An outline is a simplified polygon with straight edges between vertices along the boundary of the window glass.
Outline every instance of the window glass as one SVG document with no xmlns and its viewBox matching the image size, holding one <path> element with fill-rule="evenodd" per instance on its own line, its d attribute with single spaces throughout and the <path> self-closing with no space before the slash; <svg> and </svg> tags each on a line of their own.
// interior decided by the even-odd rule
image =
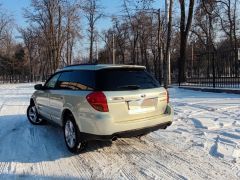
<svg viewBox="0 0 240 180">
<path fill-rule="evenodd" d="M 81 71 L 77 71 L 63 72 L 58 81 L 58 83 L 57 87 L 61 89 L 81 90 L 93 90 L 95 86 L 95 79 L 94 72 L 92 71 L 83 70 Z"/>
<path fill-rule="evenodd" d="M 118 68 L 120 69 L 108 69 L 100 70 L 98 71 L 96 76 L 97 80 L 97 88 L 98 90 L 107 91 L 122 91 L 127 90 L 146 89 L 155 88 L 160 87 L 160 86 L 157 80 L 156 80 L 144 69 Z"/>
<path fill-rule="evenodd" d="M 63 72 L 59 78 L 57 84 L 56 88 L 61 89 L 70 89 L 68 86 L 70 79 L 70 72 Z"/>
<path fill-rule="evenodd" d="M 56 83 L 60 75 L 60 73 L 59 73 L 55 75 L 49 80 L 48 80 L 45 86 L 45 87 L 50 88 L 50 89 L 55 88 Z"/>
</svg>

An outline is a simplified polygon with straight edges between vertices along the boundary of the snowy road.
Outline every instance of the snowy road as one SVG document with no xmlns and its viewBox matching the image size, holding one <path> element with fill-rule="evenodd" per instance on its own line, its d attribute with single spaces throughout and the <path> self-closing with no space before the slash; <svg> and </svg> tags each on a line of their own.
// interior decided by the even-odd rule
<svg viewBox="0 0 240 180">
<path fill-rule="evenodd" d="M 52 125 L 34 126 L 28 123 L 25 113 L 31 93 L 33 92 L 33 86 L 29 84 L 20 84 L 16 85 L 0 85 L 0 179 L 4 178 L 9 179 L 69 179 L 226 179 L 240 179 L 240 95 L 235 95 L 211 93 L 174 89 L 170 90 L 172 103 L 175 109 L 175 117 L 173 125 L 166 130 L 161 130 L 151 133 L 146 136 L 140 138 L 120 139 L 112 143 L 106 142 L 91 142 L 85 152 L 79 155 L 73 155 L 68 152 L 65 146 L 61 129 Z"/>
</svg>

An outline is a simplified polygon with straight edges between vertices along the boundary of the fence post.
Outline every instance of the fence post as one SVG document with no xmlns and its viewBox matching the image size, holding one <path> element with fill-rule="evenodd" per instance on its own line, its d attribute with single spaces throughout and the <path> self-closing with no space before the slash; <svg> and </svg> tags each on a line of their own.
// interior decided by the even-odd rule
<svg viewBox="0 0 240 180">
<path fill-rule="evenodd" d="M 213 80 L 213 88 L 215 88 L 215 60 L 214 51 L 212 54 L 212 66 Z"/>
</svg>

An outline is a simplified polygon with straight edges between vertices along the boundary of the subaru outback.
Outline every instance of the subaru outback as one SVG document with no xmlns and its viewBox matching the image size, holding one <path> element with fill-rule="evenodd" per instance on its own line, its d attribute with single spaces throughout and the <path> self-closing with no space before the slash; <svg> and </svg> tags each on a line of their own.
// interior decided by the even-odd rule
<svg viewBox="0 0 240 180">
<path fill-rule="evenodd" d="M 146 70 L 145 66 L 127 65 L 110 65 L 96 64 L 94 65 L 71 65 L 59 70 L 48 79 L 44 85 L 38 84 L 33 87 L 37 90 L 33 94 L 30 100 L 30 104 L 27 110 L 27 116 L 30 122 L 35 125 L 43 124 L 44 120 L 53 122 L 63 127 L 64 137 L 66 145 L 70 152 L 75 153 L 79 153 L 85 146 L 88 141 L 95 140 L 114 140 L 118 138 L 123 138 L 127 137 L 140 136 L 159 129 L 164 129 L 172 123 L 173 115 L 173 111 L 169 103 L 169 95 L 167 90 L 159 85 L 158 81 L 153 78 Z"/>
</svg>

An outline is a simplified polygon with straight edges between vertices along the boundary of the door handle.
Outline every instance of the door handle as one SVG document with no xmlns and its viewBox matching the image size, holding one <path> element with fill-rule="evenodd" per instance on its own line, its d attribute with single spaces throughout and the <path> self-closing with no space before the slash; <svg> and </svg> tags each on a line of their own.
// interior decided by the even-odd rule
<svg viewBox="0 0 240 180">
<path fill-rule="evenodd" d="M 50 97 L 50 99 L 55 100 L 63 100 L 63 97 Z"/>
</svg>

